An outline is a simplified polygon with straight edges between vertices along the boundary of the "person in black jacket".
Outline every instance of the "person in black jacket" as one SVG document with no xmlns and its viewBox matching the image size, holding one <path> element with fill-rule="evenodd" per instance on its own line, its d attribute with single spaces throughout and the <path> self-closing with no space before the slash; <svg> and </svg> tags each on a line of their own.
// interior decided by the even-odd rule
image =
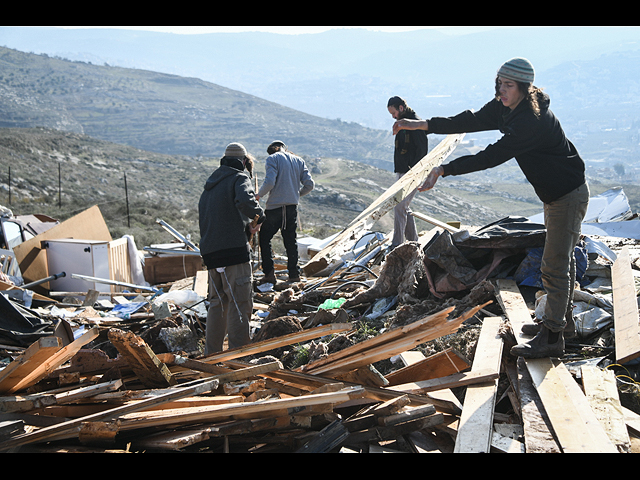
<svg viewBox="0 0 640 480">
<path fill-rule="evenodd" d="M 225 337 L 228 333 L 228 347 L 235 348 L 248 344 L 250 340 L 249 322 L 253 308 L 250 236 L 258 231 L 265 218 L 264 212 L 256 199 L 251 177 L 253 159 L 247 152 L 244 146 L 238 143 L 231 143 L 227 147 L 218 167 L 207 180 L 199 201 L 200 252 L 209 274 L 209 304 L 206 323 L 206 341 L 205 354 L 222 351 Z"/>
<path fill-rule="evenodd" d="M 575 326 L 571 312 L 575 277 L 575 263 L 574 250 L 580 238 L 581 226 L 589 203 L 589 190 L 586 180 L 584 162 L 574 146 L 567 138 L 558 120 L 549 108 L 550 102 L 548 95 L 533 85 L 535 75 L 533 67 L 526 58 L 513 58 L 502 65 L 498 71 L 495 84 L 495 97 L 477 112 L 465 111 L 453 117 L 432 118 L 424 121 L 400 120 L 394 124 L 393 131 L 420 129 L 430 133 L 446 134 L 498 130 L 504 135 L 498 141 L 474 155 L 462 156 L 448 163 L 432 169 L 419 191 L 431 190 L 440 176 L 459 175 L 494 167 L 514 158 L 544 205 L 546 236 L 541 267 L 543 285 L 548 295 L 544 315 L 523 328 L 523 333 L 536 336 L 529 341 L 512 347 L 512 354 L 528 358 L 557 357 L 564 355 L 564 336 L 575 336 Z"/>
<path fill-rule="evenodd" d="M 404 130 L 395 134 L 394 163 L 394 171 L 397 181 L 414 166 L 427 154 L 428 146 L 427 135 L 425 131 L 419 130 L 412 131 Z M 414 219 L 411 213 L 410 205 L 417 191 L 415 189 L 394 207 L 394 233 L 391 244 L 391 250 L 406 241 L 418 241 L 418 235 Z M 389 98 L 387 107 L 390 114 L 396 120 L 403 119 L 420 120 L 420 118 L 404 99 L 398 96 Z"/>
</svg>

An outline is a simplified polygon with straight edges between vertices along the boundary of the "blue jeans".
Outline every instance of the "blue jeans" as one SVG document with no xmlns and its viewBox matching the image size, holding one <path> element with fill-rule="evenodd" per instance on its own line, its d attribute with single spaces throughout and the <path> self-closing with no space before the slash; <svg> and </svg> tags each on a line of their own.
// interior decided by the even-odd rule
<svg viewBox="0 0 640 480">
<path fill-rule="evenodd" d="M 563 330 L 566 324 L 565 317 L 572 307 L 573 295 L 575 280 L 575 259 L 574 250 L 580 239 L 582 222 L 586 214 L 590 195 L 587 183 L 557 200 L 548 204 L 544 204 L 544 213 L 546 232 L 546 236 L 541 266 L 542 282 L 547 295 L 546 305 L 542 320 L 543 324 L 552 331 L 557 332 Z"/>
</svg>

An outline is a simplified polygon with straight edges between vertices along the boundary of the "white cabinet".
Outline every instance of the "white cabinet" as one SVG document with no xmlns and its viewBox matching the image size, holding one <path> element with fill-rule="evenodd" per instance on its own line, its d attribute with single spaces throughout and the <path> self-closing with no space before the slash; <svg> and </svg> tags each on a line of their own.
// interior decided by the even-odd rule
<svg viewBox="0 0 640 480">
<path fill-rule="evenodd" d="M 109 242 L 71 239 L 55 239 L 42 242 L 47 254 L 47 263 L 49 275 L 65 272 L 66 276 L 57 279 L 50 282 L 50 290 L 64 292 L 86 292 L 90 289 L 102 292 L 111 292 L 111 286 L 107 284 L 72 278 L 72 274 L 76 274 L 110 280 Z"/>
</svg>

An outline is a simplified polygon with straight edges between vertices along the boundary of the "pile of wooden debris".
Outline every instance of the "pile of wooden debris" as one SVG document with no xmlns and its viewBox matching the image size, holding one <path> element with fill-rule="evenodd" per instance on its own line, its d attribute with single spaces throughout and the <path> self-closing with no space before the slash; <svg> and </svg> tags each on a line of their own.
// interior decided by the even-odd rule
<svg viewBox="0 0 640 480">
<path fill-rule="evenodd" d="M 518 361 L 507 353 L 511 344 L 526 338 L 518 335 L 520 323 L 531 320 L 533 306 L 527 302 L 513 280 L 482 281 L 467 294 L 441 302 L 387 303 L 381 314 L 372 308 L 393 291 L 386 290 L 393 265 L 409 253 L 421 251 L 406 243 L 368 272 L 346 272 L 332 278 L 308 277 L 299 284 L 279 283 L 275 290 L 256 293 L 254 324 L 259 328 L 251 345 L 206 356 L 197 353 L 204 329 L 195 308 L 164 301 L 165 313 L 147 297 L 147 306 L 121 318 L 87 306 L 55 305 L 69 312 L 83 312 L 57 321 L 56 332 L 66 332 L 72 324 L 75 335 L 44 335 L 25 348 L 4 346 L 7 365 L 0 373 L 2 428 L 0 451 L 32 452 L 99 451 L 124 452 L 500 452 L 631 452 L 635 434 L 640 431 L 640 416 L 621 405 L 613 369 L 601 368 L 602 360 L 619 358 L 617 341 L 614 355 Z M 638 311 L 634 295 L 617 299 L 615 294 L 633 288 L 626 246 L 611 267 L 616 307 L 625 313 L 614 321 L 625 322 Z M 202 289 L 204 270 L 195 276 L 173 284 L 169 292 Z M 384 326 L 369 336 L 361 327 L 376 320 Z M 452 346 L 461 334 L 470 338 L 464 352 Z M 626 356 L 635 357 L 640 348 L 628 339 Z M 377 275 L 372 287 L 363 286 L 366 275 Z M 32 310 L 45 318 L 52 308 Z"/>
<path fill-rule="evenodd" d="M 251 344 L 203 356 L 208 277 L 195 246 L 185 239 L 178 255 L 159 256 L 157 247 L 144 266 L 149 287 L 135 281 L 135 258 L 126 254 L 128 241 L 112 241 L 98 211 L 92 209 L 59 225 L 49 222 L 46 229 L 8 251 L 3 249 L 0 310 L 0 452 L 280 452 L 313 453 L 336 452 L 444 452 L 448 453 L 637 452 L 640 427 L 637 360 L 640 356 L 640 332 L 636 281 L 640 267 L 638 241 L 586 236 L 577 254 L 585 253 L 574 301 L 578 339 L 569 341 L 562 359 L 522 360 L 508 354 L 512 345 L 528 339 L 519 332 L 545 300 L 539 287 L 540 226 L 510 218 L 471 232 L 427 218 L 436 227 L 417 242 L 407 242 L 389 252 L 383 235 L 361 241 L 371 224 L 423 181 L 423 175 L 452 151 L 460 137 L 453 136 L 440 143 L 422 162 L 416 174 L 403 177 L 343 231 L 311 253 L 301 283 L 256 284 Z M 80 236 L 108 249 L 112 275 L 108 278 L 83 277 L 97 289 L 36 293 L 8 281 L 16 273 L 14 254 L 26 279 L 56 285 L 61 276 L 47 262 L 46 243 Z"/>
</svg>

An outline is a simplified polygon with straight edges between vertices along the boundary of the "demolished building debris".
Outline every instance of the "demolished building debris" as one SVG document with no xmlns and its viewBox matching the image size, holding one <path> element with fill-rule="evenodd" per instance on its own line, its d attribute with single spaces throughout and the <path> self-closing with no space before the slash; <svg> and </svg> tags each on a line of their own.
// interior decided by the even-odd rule
<svg viewBox="0 0 640 480">
<path fill-rule="evenodd" d="M 301 258 L 308 258 L 302 282 L 256 285 L 251 344 L 206 355 L 201 354 L 207 307 L 207 276 L 194 245 L 162 220 L 157 223 L 174 234 L 178 243 L 136 250 L 130 239 L 111 239 L 97 207 L 6 246 L 7 272 L 0 282 L 0 426 L 0 452 L 226 452 L 367 453 L 388 452 L 503 453 L 635 452 L 640 431 L 638 286 L 640 275 L 640 245 L 635 236 L 619 236 L 617 232 L 633 232 L 640 223 L 634 214 L 610 214 L 625 203 L 618 188 L 593 201 L 592 224 L 598 234 L 585 233 L 576 251 L 580 270 L 574 305 L 578 335 L 562 358 L 526 360 L 509 356 L 510 346 L 527 339 L 519 330 L 545 299 L 539 280 L 539 252 L 546 232 L 537 218 L 508 217 L 482 227 L 453 226 L 433 219 L 434 228 L 388 252 L 385 234 L 370 231 L 370 220 L 403 198 L 406 185 L 395 185 L 339 235 L 324 240 L 300 239 Z M 49 262 L 47 242 L 73 238 L 90 250 L 104 246 L 103 276 L 84 271 L 69 259 L 63 270 Z M 422 166 L 427 169 L 448 154 L 435 152 Z M 175 258 L 190 268 L 175 269 Z M 144 261 L 154 258 L 152 275 Z M 82 283 L 63 283 L 71 277 Z"/>
</svg>

